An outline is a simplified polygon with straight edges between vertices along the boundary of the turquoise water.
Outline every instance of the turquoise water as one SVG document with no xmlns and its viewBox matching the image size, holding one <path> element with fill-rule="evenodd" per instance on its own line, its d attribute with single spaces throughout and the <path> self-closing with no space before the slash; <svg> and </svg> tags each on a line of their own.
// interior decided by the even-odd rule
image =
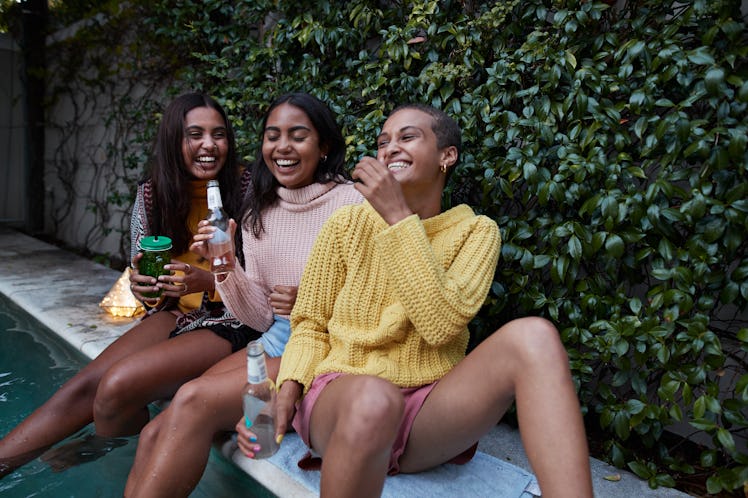
<svg viewBox="0 0 748 498">
<path fill-rule="evenodd" d="M 0 415 L 0 435 L 4 435 L 45 400 L 63 383 L 78 371 L 89 360 L 0 293 Z M 0 479 L 0 495 L 4 498 L 49 497 L 102 498 L 122 496 L 126 479 L 136 451 L 137 437 L 121 438 L 124 444 L 114 448 L 102 458 L 54 473 L 49 466 L 38 458 Z M 275 496 L 213 450 L 205 475 L 191 497 L 221 498 L 242 497 L 270 497 Z M 73 438 L 79 438 L 94 432 L 91 424 Z"/>
</svg>

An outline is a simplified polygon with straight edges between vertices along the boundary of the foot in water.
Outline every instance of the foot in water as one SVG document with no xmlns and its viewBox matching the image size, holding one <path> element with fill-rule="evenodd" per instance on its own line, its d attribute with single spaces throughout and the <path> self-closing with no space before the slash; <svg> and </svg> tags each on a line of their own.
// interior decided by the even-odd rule
<svg viewBox="0 0 748 498">
<path fill-rule="evenodd" d="M 13 472 L 18 468 L 33 460 L 43 453 L 47 448 L 41 448 L 43 449 L 34 450 L 23 454 L 8 458 L 0 458 L 0 479 Z"/>
<path fill-rule="evenodd" d="M 94 434 L 90 434 L 82 438 L 78 438 L 58 447 L 52 448 L 41 455 L 40 459 L 49 465 L 53 472 L 61 472 L 71 467 L 96 460 L 116 448 L 127 444 L 128 440 L 123 438 L 116 438 L 104 437 Z"/>
</svg>

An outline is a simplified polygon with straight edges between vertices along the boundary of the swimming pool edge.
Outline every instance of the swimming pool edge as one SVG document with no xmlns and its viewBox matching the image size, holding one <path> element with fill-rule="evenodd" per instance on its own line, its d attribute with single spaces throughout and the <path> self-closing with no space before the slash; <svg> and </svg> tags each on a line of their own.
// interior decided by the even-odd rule
<svg viewBox="0 0 748 498">
<path fill-rule="evenodd" d="M 97 305 L 120 276 L 120 272 L 81 257 L 14 230 L 0 226 L 0 292 L 89 359 L 93 359 L 111 343 L 141 318 L 112 317 Z M 221 453 L 223 457 L 234 463 L 259 484 L 278 496 L 293 498 L 304 498 L 311 495 L 300 492 L 298 483 L 266 465 L 245 466 L 233 460 L 231 456 Z"/>
</svg>

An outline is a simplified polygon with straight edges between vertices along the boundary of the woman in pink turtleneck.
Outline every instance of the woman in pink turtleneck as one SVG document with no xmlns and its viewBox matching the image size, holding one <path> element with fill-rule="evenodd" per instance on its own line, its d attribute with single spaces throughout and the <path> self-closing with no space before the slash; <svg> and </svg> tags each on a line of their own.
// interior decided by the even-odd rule
<svg viewBox="0 0 748 498">
<path fill-rule="evenodd" d="M 308 254 L 324 221 L 340 206 L 362 202 L 362 197 L 348 180 L 344 168 L 345 143 L 332 113 L 326 105 L 310 95 L 298 93 L 282 96 L 271 105 L 264 120 L 261 153 L 253 169 L 250 193 L 243 207 L 241 219 L 244 261 L 244 272 L 239 268 L 220 281 L 216 280 L 216 287 L 229 310 L 246 325 L 264 332 L 261 338 L 266 352 L 269 375 L 275 379 L 283 350 L 290 333 L 288 320 Z M 135 462 L 128 479 L 125 496 L 187 496 L 197 484 L 205 468 L 214 434 L 232 430 L 242 412 L 241 389 L 246 380 L 246 361 L 244 352 L 240 351 L 217 364 L 202 376 L 186 384 L 177 392 L 168 408 L 151 422 L 142 432 Z M 191 248 L 196 252 L 204 251 L 204 241 L 210 238 L 212 229 L 204 223 Z M 235 230 L 236 225 L 232 220 L 230 227 Z"/>
</svg>

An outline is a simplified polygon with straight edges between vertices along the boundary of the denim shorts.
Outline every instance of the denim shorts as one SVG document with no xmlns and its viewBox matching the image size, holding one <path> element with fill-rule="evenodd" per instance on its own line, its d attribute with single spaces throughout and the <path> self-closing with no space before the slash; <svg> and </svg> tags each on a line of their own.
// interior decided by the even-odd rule
<svg viewBox="0 0 748 498">
<path fill-rule="evenodd" d="M 260 340 L 263 345 L 265 353 L 270 357 L 281 357 L 290 336 L 290 320 L 274 314 L 274 321 L 270 328 L 260 336 Z"/>
</svg>

